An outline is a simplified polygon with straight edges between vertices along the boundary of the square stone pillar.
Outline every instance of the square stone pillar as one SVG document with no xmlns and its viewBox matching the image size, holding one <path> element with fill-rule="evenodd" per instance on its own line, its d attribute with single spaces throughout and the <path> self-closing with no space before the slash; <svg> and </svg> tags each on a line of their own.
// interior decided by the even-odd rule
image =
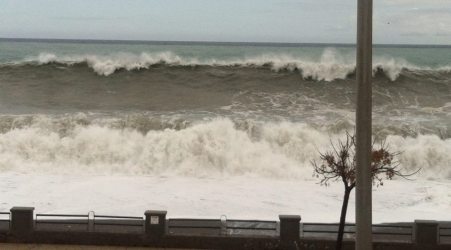
<svg viewBox="0 0 451 250">
<path fill-rule="evenodd" d="M 149 210 L 145 211 L 145 230 L 146 236 L 152 239 L 158 239 L 162 237 L 166 234 L 166 219 L 167 211 Z"/>
<path fill-rule="evenodd" d="M 300 225 L 301 217 L 298 215 L 279 215 L 280 225 L 280 237 L 281 245 L 287 249 L 296 249 L 298 243 L 300 239 Z"/>
<path fill-rule="evenodd" d="M 11 215 L 11 226 L 10 230 L 12 235 L 20 239 L 26 238 L 28 237 L 33 233 L 34 229 L 34 207 L 14 207 L 10 209 Z"/>
<path fill-rule="evenodd" d="M 439 240 L 438 229 L 438 225 L 437 221 L 427 220 L 415 220 L 414 229 L 415 238 L 415 242 L 417 245 L 424 246 L 434 246 L 438 244 Z"/>
</svg>

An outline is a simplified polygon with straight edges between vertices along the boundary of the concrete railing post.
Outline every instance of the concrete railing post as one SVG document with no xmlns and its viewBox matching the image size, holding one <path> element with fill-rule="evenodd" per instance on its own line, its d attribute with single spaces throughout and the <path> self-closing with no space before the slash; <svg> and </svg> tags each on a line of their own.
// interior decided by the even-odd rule
<svg viewBox="0 0 451 250">
<path fill-rule="evenodd" d="M 414 229 L 415 239 L 415 243 L 420 246 L 434 246 L 438 244 L 439 242 L 438 225 L 437 221 L 425 220 L 415 220 Z"/>
<path fill-rule="evenodd" d="M 12 235 L 20 239 L 25 239 L 32 235 L 32 234 L 34 230 L 34 207 L 14 207 L 10 209 L 11 215 L 11 226 L 10 230 Z"/>
<path fill-rule="evenodd" d="M 145 211 L 145 230 L 146 236 L 150 238 L 151 239 L 158 239 L 164 236 L 166 232 L 166 219 L 167 211 L 146 210 L 148 211 Z"/>
<path fill-rule="evenodd" d="M 280 225 L 280 237 L 281 245 L 285 247 L 285 249 L 297 249 L 297 245 L 300 239 L 300 225 L 301 217 L 298 215 L 279 215 Z"/>
</svg>

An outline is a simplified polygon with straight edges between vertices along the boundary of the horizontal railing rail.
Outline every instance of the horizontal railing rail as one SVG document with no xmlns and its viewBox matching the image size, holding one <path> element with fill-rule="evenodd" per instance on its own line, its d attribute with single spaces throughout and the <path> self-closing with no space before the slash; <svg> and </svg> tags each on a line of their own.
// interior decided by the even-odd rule
<svg viewBox="0 0 451 250">
<path fill-rule="evenodd" d="M 36 214 L 36 223 L 60 224 L 88 224 L 90 219 L 88 214 L 40 214 Z M 46 218 L 50 218 L 48 219 L 42 219 L 43 217 Z"/>
<path fill-rule="evenodd" d="M 122 216 L 102 215 L 95 215 L 95 213 L 93 217 L 94 217 L 93 224 L 94 226 L 98 225 L 105 226 L 126 226 L 143 227 L 144 225 L 144 219 L 143 217 L 131 216 Z"/>
<path fill-rule="evenodd" d="M 277 229 L 277 222 L 275 221 L 255 220 L 226 220 L 226 228 L 228 229 L 241 230 L 261 230 L 276 231 Z"/>
<path fill-rule="evenodd" d="M 9 212 L 0 212 L 0 222 L 7 222 L 8 224 L 7 228 L 9 231 L 9 229 L 11 225 L 11 213 Z"/>
<path fill-rule="evenodd" d="M 451 226 L 448 226 L 444 227 L 439 227 L 439 236 L 447 237 L 451 237 Z"/>
<path fill-rule="evenodd" d="M 89 214 L 35 214 L 35 222 L 37 229 L 42 230 L 53 230 L 49 225 L 58 225 L 62 226 L 67 229 L 72 228 L 76 226 L 84 226 L 77 230 L 89 230 L 90 220 Z"/>
<path fill-rule="evenodd" d="M 413 236 L 413 234 L 414 230 L 413 225 L 396 225 L 384 224 L 380 224 L 378 225 L 374 225 L 372 226 L 373 230 L 372 234 L 379 235 L 386 235 L 405 236 Z"/>
<path fill-rule="evenodd" d="M 101 218 L 118 219 L 124 219 L 139 220 L 143 220 L 143 217 L 131 216 L 118 216 L 102 215 L 94 215 L 95 218 Z"/>
<path fill-rule="evenodd" d="M 372 226 L 374 236 L 375 235 L 383 235 L 404 236 L 413 236 L 413 225 L 399 225 L 381 224 L 377 224 Z M 302 223 L 302 227 L 301 231 L 304 233 L 329 234 L 334 234 L 338 233 L 338 229 L 339 225 L 338 223 Z M 355 224 L 345 223 L 344 234 L 355 234 Z"/>
<path fill-rule="evenodd" d="M 168 222 L 168 227 L 171 228 L 190 228 L 197 229 L 201 228 L 210 229 L 221 229 L 222 225 L 221 220 L 217 219 L 192 219 L 180 218 L 176 218 L 174 219 L 169 219 Z"/>
<path fill-rule="evenodd" d="M 0 212 L 0 217 L 3 217 L 1 218 L 0 219 L 0 221 L 10 221 L 10 217 L 11 213 L 9 212 Z M 3 216 L 4 216 L 7 215 L 8 217 L 8 219 L 4 219 Z"/>
<path fill-rule="evenodd" d="M 81 217 L 79 218 L 83 217 L 87 217 L 90 215 L 86 214 L 36 214 L 36 217 Z"/>
</svg>

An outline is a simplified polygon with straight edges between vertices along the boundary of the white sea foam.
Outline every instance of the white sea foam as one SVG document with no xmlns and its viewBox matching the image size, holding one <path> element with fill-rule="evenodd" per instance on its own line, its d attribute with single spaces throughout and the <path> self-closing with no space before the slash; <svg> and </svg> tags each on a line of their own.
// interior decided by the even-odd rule
<svg viewBox="0 0 451 250">
<path fill-rule="evenodd" d="M 215 59 L 208 59 L 188 58 L 177 55 L 169 51 L 165 52 L 133 54 L 129 53 L 119 53 L 108 55 L 94 55 L 90 54 L 82 55 L 58 55 L 50 53 L 42 53 L 35 57 L 29 57 L 23 62 L 28 63 L 48 64 L 49 63 L 61 63 L 69 65 L 84 62 L 98 74 L 104 76 L 108 76 L 121 69 L 129 70 L 149 69 L 152 65 L 164 63 L 168 65 L 177 66 L 193 66 L 197 65 L 220 66 L 240 66 L 253 67 L 270 66 L 274 71 L 287 70 L 291 71 L 298 70 L 302 73 L 304 78 L 311 78 L 318 80 L 331 81 L 337 79 L 344 79 L 355 71 L 355 59 L 352 54 L 346 55 L 342 55 L 336 50 L 332 48 L 327 48 L 323 52 L 319 60 L 297 57 L 287 54 L 267 54 L 236 59 L 221 60 Z M 425 67 L 418 67 L 401 58 L 385 57 L 375 57 L 373 65 L 373 73 L 380 69 L 384 72 L 387 77 L 393 81 L 397 79 L 401 73 L 403 69 L 416 70 L 430 70 L 449 71 L 449 67 L 444 66 L 437 69 Z"/>
<path fill-rule="evenodd" d="M 300 123 L 288 122 L 250 122 L 242 126 L 226 118 L 198 122 L 181 129 L 150 130 L 146 134 L 130 128 L 121 129 L 111 126 L 111 121 L 91 122 L 86 115 L 80 114 L 68 120 L 59 121 L 44 115 L 20 122 L 20 116 L 14 119 L 18 121 L 0 134 L 0 188 L 2 201 L 0 211 L 6 211 L 17 205 L 35 206 L 38 213 L 85 213 L 94 209 L 97 213 L 119 215 L 124 214 L 140 216 L 148 208 L 168 210 L 168 217 L 188 217 L 217 218 L 222 214 L 238 219 L 277 219 L 277 214 L 301 214 L 304 221 L 327 222 L 338 222 L 343 187 L 339 180 L 328 187 L 321 187 L 312 175 L 311 161 L 322 151 L 329 149 L 329 138 L 335 139 L 343 136 L 342 132 L 335 134 Z M 451 139 L 443 140 L 434 135 L 421 135 L 416 137 L 388 136 L 387 140 L 392 150 L 400 151 L 399 160 L 406 174 L 422 167 L 421 172 L 410 181 L 399 179 L 385 182 L 384 186 L 374 190 L 374 222 L 412 221 L 416 219 L 447 220 L 450 198 L 449 194 L 451 171 Z M 348 222 L 354 221 L 354 211 L 349 209 Z M 351 196 L 349 206 L 354 207 L 354 196 Z"/>
<path fill-rule="evenodd" d="M 101 214 L 142 216 L 144 211 L 150 209 L 167 210 L 169 218 L 218 218 L 224 214 L 230 219 L 258 219 L 277 220 L 279 214 L 300 214 L 304 222 L 335 222 L 339 220 L 343 187 L 340 182 L 333 183 L 328 187 L 318 185 L 317 180 L 285 180 L 243 176 L 243 177 L 224 178 L 210 177 L 200 178 L 169 176 L 137 176 L 73 175 L 59 175 L 46 173 L 32 174 L 0 173 L 1 204 L 0 211 L 8 211 L 12 206 L 23 205 L 36 207 L 36 213 L 60 213 L 87 214 L 89 210 Z M 373 223 L 390 222 L 412 222 L 416 219 L 449 220 L 449 204 L 451 200 L 449 194 L 451 186 L 448 180 L 420 180 L 415 181 L 395 180 L 387 182 L 381 187 L 373 189 Z M 348 208 L 347 222 L 354 222 L 354 210 Z M 354 191 L 349 200 L 349 208 L 354 208 Z"/>
<path fill-rule="evenodd" d="M 301 123 L 285 122 L 268 122 L 240 128 L 228 118 L 222 118 L 209 121 L 199 122 L 180 130 L 171 129 L 153 130 L 143 134 L 133 129 L 120 129 L 97 125 L 75 125 L 62 133 L 44 121 L 27 126 L 12 129 L 0 135 L 0 169 L 7 171 L 50 173 L 85 173 L 138 174 L 188 176 L 200 177 L 205 176 L 254 176 L 281 179 L 290 179 L 294 178 L 311 179 L 312 170 L 310 162 L 318 157 L 318 151 L 329 149 L 329 141 L 343 136 L 343 133 L 332 134 Z M 417 137 L 388 136 L 387 141 L 393 150 L 402 152 L 399 158 L 401 165 L 408 173 L 422 167 L 419 177 L 444 178 L 451 178 L 451 139 L 443 140 L 434 135 L 421 135 Z"/>
</svg>

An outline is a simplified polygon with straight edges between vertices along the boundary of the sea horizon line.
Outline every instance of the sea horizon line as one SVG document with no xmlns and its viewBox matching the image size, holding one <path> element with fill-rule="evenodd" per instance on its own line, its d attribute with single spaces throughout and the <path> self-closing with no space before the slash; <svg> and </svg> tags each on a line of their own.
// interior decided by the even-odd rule
<svg viewBox="0 0 451 250">
<path fill-rule="evenodd" d="M 143 40 L 109 39 L 78 39 L 56 38 L 22 38 L 0 37 L 0 42 L 25 42 L 48 43 L 74 43 L 97 44 L 133 44 L 140 45 L 138 44 L 161 45 L 177 45 L 200 46 L 200 45 L 207 46 L 240 46 L 263 47 L 325 47 L 329 46 L 336 47 L 354 47 L 357 45 L 353 43 L 335 43 L 313 42 L 253 42 L 231 41 L 193 41 L 165 40 Z M 451 48 L 451 45 L 437 44 L 385 44 L 381 43 L 372 45 L 377 48 L 379 47 L 384 48 L 384 47 L 405 48 Z"/>
</svg>

